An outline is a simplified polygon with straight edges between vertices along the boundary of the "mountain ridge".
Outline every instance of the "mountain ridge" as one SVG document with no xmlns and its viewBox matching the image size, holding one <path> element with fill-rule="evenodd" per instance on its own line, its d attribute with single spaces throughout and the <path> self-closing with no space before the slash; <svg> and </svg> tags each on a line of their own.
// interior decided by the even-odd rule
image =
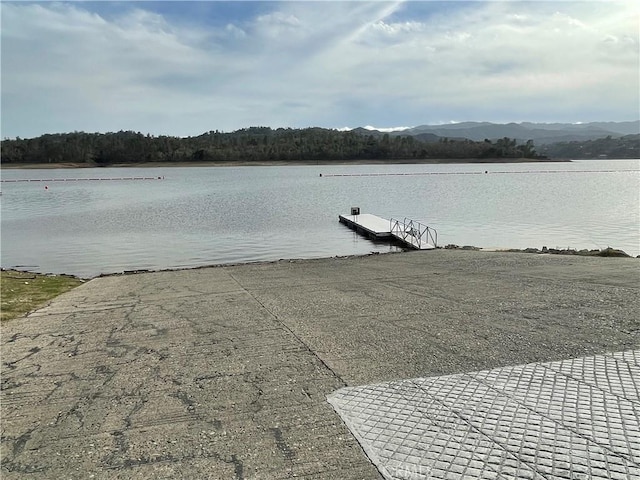
<svg viewBox="0 0 640 480">
<path fill-rule="evenodd" d="M 437 141 L 441 138 L 456 139 L 467 139 L 475 141 L 492 140 L 503 138 L 513 138 L 520 142 L 532 140 L 538 145 L 544 145 L 557 142 L 580 141 L 593 140 L 610 136 L 614 138 L 640 133 L 640 120 L 635 121 L 611 122 L 593 122 L 573 124 L 569 123 L 545 123 L 525 122 L 517 123 L 467 122 L 439 125 L 421 125 L 404 130 L 389 132 L 389 136 L 412 136 L 417 137 L 424 141 Z M 379 130 L 372 130 L 361 127 L 352 130 L 362 133 L 377 135 L 382 135 L 386 133 Z"/>
</svg>

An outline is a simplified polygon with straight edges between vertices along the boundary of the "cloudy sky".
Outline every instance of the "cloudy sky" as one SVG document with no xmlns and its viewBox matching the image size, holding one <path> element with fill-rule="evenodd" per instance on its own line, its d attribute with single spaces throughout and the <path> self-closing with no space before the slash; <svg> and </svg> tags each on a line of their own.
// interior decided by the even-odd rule
<svg viewBox="0 0 640 480">
<path fill-rule="evenodd" d="M 1 137 L 33 137 L 45 133 L 77 131 L 97 132 L 132 130 L 145 133 L 187 136 L 213 130 L 230 131 L 248 126 L 341 128 L 361 126 L 394 127 L 467 121 L 517 121 L 556 122 L 621 121 L 639 119 L 639 8 L 636 1 L 533 1 L 273 2 L 213 1 L 189 2 L 1 2 Z"/>
</svg>

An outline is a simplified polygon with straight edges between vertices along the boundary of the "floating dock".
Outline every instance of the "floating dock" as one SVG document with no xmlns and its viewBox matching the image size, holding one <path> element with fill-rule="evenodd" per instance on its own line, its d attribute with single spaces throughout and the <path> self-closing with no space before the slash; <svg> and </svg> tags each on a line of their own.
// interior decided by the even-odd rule
<svg viewBox="0 0 640 480">
<path fill-rule="evenodd" d="M 339 215 L 339 221 L 354 230 L 372 239 L 387 239 L 391 236 L 389 220 L 370 214 L 360 214 L 358 215 Z"/>
<path fill-rule="evenodd" d="M 418 222 L 406 218 L 402 221 L 394 219 L 388 220 L 372 214 L 362 214 L 358 213 L 349 215 L 339 215 L 339 221 L 359 233 L 373 240 L 387 240 L 396 241 L 407 247 L 415 249 L 433 249 L 437 248 L 437 232 L 432 228 Z M 352 209 L 352 212 L 359 212 L 359 209 Z"/>
</svg>

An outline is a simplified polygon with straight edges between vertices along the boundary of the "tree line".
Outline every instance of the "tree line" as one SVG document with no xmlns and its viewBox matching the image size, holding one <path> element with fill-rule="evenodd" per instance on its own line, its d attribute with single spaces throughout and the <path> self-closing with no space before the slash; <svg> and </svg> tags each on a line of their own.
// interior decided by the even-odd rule
<svg viewBox="0 0 640 480">
<path fill-rule="evenodd" d="M 635 159 L 640 158 L 640 134 L 634 134 L 615 138 L 608 136 L 604 138 L 582 141 L 559 142 L 548 145 L 541 149 L 544 154 L 556 158 L 593 159 L 601 158 L 618 159 Z"/>
<path fill-rule="evenodd" d="M 30 139 L 4 139 L 1 144 L 2 162 L 18 164 L 41 163 L 81 163 L 97 165 L 124 164 L 150 162 L 226 162 L 239 161 L 246 162 L 293 161 L 297 162 L 367 160 L 483 159 L 540 159 L 531 140 L 520 144 L 516 140 L 507 138 L 479 142 L 468 140 L 442 138 L 433 142 L 425 142 L 408 135 L 377 135 L 318 128 L 295 129 L 287 128 L 251 127 L 228 133 L 213 131 L 197 136 L 183 138 L 170 136 L 154 136 L 131 131 L 121 131 L 113 133 L 93 133 L 77 132 L 45 135 Z"/>
</svg>

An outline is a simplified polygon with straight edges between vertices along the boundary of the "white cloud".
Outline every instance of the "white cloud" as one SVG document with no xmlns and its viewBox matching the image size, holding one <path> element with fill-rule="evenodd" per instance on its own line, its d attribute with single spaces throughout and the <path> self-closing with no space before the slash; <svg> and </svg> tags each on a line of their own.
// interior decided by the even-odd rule
<svg viewBox="0 0 640 480">
<path fill-rule="evenodd" d="M 237 39 L 244 38 L 247 36 L 245 31 L 242 29 L 231 23 L 228 23 L 225 28 L 225 32 L 232 36 L 233 38 Z"/>
<path fill-rule="evenodd" d="M 231 18 L 214 26 L 194 20 L 189 25 L 151 11 L 142 3 L 108 17 L 89 12 L 85 4 L 34 4 L 2 3 L 2 136 L 32 136 L 51 131 L 131 129 L 154 133 L 195 134 L 214 129 L 230 130 L 252 125 L 287 126 L 323 126 L 379 124 L 398 125 L 429 123 L 445 117 L 472 120 L 509 121 L 517 118 L 535 121 L 618 120 L 638 118 L 638 7 L 630 2 L 459 2 L 440 12 L 441 3 L 419 4 L 430 9 L 430 15 L 419 14 L 412 2 L 287 2 L 270 4 L 252 19 Z"/>
<path fill-rule="evenodd" d="M 178 118 L 198 113 L 204 103 L 216 99 L 215 86 L 231 81 L 229 77 L 246 70 L 246 66 L 218 52 L 204 50 L 197 44 L 205 38 L 205 32 L 195 36 L 193 31 L 179 31 L 172 28 L 162 17 L 139 9 L 133 10 L 110 22 L 72 5 L 3 5 L 3 74 L 2 83 L 4 130 L 9 122 L 20 121 L 26 125 L 35 117 L 48 115 L 51 126 L 48 131 L 76 129 L 143 129 L 153 116 Z M 6 102 L 11 108 L 8 122 Z M 174 127 L 167 128 L 169 134 Z"/>
<path fill-rule="evenodd" d="M 568 100 L 579 98 L 573 107 L 579 107 L 580 94 L 597 95 L 598 102 L 614 102 L 617 108 L 624 108 L 613 91 L 623 92 L 631 100 L 637 97 L 638 78 L 637 61 L 637 43 L 630 42 L 627 52 L 611 51 L 602 57 L 602 39 L 605 32 L 598 12 L 590 13 L 591 5 L 573 13 L 581 16 L 581 20 L 562 12 L 549 11 L 550 5 L 540 10 L 539 4 L 493 4 L 473 9 L 456 18 L 411 29 L 425 34 L 408 36 L 402 43 L 389 43 L 386 50 L 396 66 L 406 66 L 400 77 L 384 73 L 390 63 L 376 61 L 382 52 L 367 51 L 366 69 L 371 78 L 381 79 L 374 88 L 379 92 L 400 88 L 426 106 L 434 103 L 468 105 L 505 104 L 509 102 L 544 102 L 550 108 L 560 99 L 565 106 Z M 381 35 L 379 29 L 371 29 L 366 32 L 368 43 L 384 42 L 388 31 Z M 609 65 L 619 60 L 618 68 L 612 69 Z M 393 24 L 386 30 L 399 31 Z M 523 13 L 515 14 L 512 9 Z"/>
<path fill-rule="evenodd" d="M 390 133 L 391 132 L 408 130 L 409 129 L 413 127 L 376 127 L 368 125 L 362 128 L 369 130 L 377 130 L 377 131 Z"/>
</svg>

